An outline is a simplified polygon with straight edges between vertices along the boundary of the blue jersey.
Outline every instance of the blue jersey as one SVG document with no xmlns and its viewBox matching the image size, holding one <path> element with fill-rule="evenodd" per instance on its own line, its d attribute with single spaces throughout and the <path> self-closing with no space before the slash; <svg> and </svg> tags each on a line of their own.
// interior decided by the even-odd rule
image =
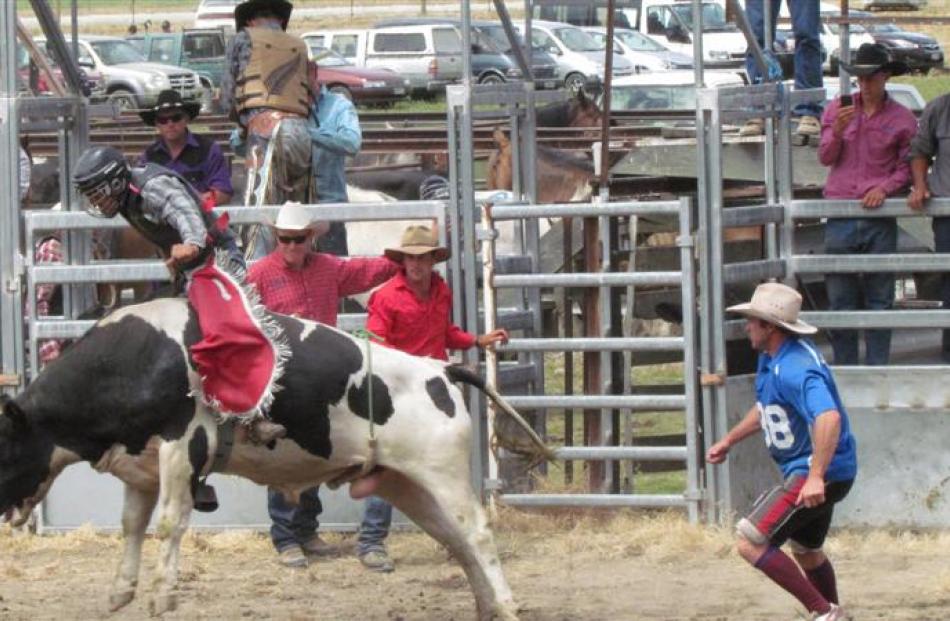
<svg viewBox="0 0 950 621">
<path fill-rule="evenodd" d="M 850 430 L 850 423 L 829 368 L 813 344 L 808 339 L 792 336 L 785 340 L 774 357 L 767 354 L 760 354 L 756 379 L 756 397 L 766 443 L 773 458 L 780 467 L 785 478 L 796 473 L 807 474 L 813 450 L 811 431 L 817 415 L 835 409 L 841 416 L 841 427 L 838 445 L 825 475 L 827 482 L 851 480 L 855 477 L 857 468 L 855 440 Z"/>
</svg>

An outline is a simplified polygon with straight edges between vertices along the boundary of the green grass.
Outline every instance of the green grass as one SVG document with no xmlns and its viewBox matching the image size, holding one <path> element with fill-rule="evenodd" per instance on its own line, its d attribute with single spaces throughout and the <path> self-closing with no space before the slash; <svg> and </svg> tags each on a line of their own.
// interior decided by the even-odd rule
<svg viewBox="0 0 950 621">
<path fill-rule="evenodd" d="M 950 92 L 950 74 L 936 74 L 925 76 L 902 76 L 893 78 L 894 82 L 906 83 L 915 86 L 924 98 L 928 102 L 938 96 Z"/>
</svg>

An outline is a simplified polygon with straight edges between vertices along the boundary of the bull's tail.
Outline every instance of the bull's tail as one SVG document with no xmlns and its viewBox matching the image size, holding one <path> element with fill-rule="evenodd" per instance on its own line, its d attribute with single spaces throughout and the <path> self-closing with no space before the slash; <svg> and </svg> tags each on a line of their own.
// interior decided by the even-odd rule
<svg viewBox="0 0 950 621">
<path fill-rule="evenodd" d="M 477 388 L 489 397 L 527 437 L 527 441 L 520 437 L 515 437 L 510 426 L 499 425 L 497 418 L 494 431 L 495 438 L 499 445 L 514 453 L 524 457 L 533 465 L 546 461 L 553 461 L 555 457 L 553 450 L 547 446 L 530 425 L 494 388 L 488 385 L 483 377 L 465 366 L 452 364 L 445 367 L 446 376 L 453 382 L 461 382 Z"/>
</svg>

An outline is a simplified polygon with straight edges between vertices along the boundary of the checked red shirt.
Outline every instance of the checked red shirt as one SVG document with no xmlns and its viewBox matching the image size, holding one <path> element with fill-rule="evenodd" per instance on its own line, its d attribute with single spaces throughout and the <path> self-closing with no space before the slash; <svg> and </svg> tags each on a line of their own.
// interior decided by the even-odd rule
<svg viewBox="0 0 950 621">
<path fill-rule="evenodd" d="M 447 349 L 467 349 L 475 345 L 476 337 L 450 322 L 452 295 L 448 286 L 439 274 L 433 273 L 429 299 L 421 300 L 412 292 L 405 279 L 404 273 L 400 272 L 370 296 L 368 310 L 367 329 L 382 338 L 387 346 L 415 355 L 447 360 Z"/>
<path fill-rule="evenodd" d="M 399 265 L 384 257 L 376 258 L 342 258 L 329 254 L 313 252 L 309 254 L 302 269 L 290 270 L 278 249 L 253 265 L 249 271 L 247 280 L 256 286 L 265 307 L 271 311 L 317 321 L 335 327 L 340 297 L 364 292 L 384 282 L 399 270 Z"/>
</svg>

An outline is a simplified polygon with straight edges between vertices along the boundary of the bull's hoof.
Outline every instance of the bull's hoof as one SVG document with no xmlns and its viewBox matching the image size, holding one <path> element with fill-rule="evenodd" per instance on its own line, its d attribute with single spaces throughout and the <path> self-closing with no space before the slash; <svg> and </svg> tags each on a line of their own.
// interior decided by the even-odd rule
<svg viewBox="0 0 950 621">
<path fill-rule="evenodd" d="M 494 621 L 518 621 L 519 619 L 517 606 L 513 603 L 508 604 L 502 604 L 496 605 L 490 617 L 489 618 Z"/>
<path fill-rule="evenodd" d="M 111 593 L 109 599 L 109 608 L 110 612 L 115 612 L 127 605 L 134 599 L 135 593 L 135 589 L 129 589 L 124 591 Z"/>
<path fill-rule="evenodd" d="M 150 614 L 153 616 L 159 616 L 169 612 L 174 611 L 177 607 L 177 595 L 172 593 L 157 594 L 151 601 L 149 606 Z"/>
</svg>

